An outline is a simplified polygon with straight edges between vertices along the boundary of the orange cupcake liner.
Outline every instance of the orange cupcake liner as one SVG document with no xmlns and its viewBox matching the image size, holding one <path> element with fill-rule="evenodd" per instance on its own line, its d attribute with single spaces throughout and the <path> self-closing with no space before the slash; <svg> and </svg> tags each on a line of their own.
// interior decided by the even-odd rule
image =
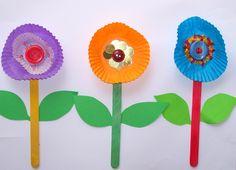
<svg viewBox="0 0 236 170">
<path fill-rule="evenodd" d="M 148 43 L 144 36 L 137 32 L 137 31 L 122 23 L 112 23 L 103 27 L 96 32 L 92 38 L 90 42 L 89 49 L 89 59 L 91 67 L 95 75 L 100 78 L 104 82 L 112 84 L 117 83 L 124 83 L 132 81 L 138 78 L 146 69 L 149 63 L 150 55 L 150 48 Z M 132 64 L 126 66 L 120 69 L 113 68 L 109 65 L 108 60 L 103 57 L 103 53 L 105 46 L 113 40 L 121 40 L 126 42 L 130 46 L 134 49 L 134 55 L 132 60 Z"/>
</svg>

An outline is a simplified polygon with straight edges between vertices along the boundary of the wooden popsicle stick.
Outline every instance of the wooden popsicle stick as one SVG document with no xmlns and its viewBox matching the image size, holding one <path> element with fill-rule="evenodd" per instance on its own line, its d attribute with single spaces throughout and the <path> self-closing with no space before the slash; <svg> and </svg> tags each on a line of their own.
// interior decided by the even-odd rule
<svg viewBox="0 0 236 170">
<path fill-rule="evenodd" d="M 33 168 L 35 168 L 39 167 L 39 89 L 38 91 L 39 87 L 38 80 L 30 80 L 30 122 L 31 148 L 31 164 Z"/>
<path fill-rule="evenodd" d="M 191 133 L 190 150 L 190 164 L 192 167 L 196 167 L 198 164 L 199 145 L 199 138 L 200 120 L 201 102 L 201 96 L 202 86 L 202 82 L 193 81 L 193 85 L 192 108 L 192 116 L 191 129 Z"/>
<path fill-rule="evenodd" d="M 120 157 L 120 135 L 121 127 L 121 116 L 122 94 L 122 84 L 120 83 L 116 83 L 118 84 L 113 84 L 113 100 L 112 105 L 113 103 L 112 110 L 112 135 L 111 154 L 111 165 L 113 168 L 117 168 L 119 167 Z"/>
</svg>

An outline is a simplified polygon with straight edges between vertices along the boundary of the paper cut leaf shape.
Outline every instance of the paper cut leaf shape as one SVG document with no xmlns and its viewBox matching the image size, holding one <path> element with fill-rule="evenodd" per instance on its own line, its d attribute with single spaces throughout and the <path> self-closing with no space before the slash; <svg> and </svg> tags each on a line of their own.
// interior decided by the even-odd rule
<svg viewBox="0 0 236 170">
<path fill-rule="evenodd" d="M 216 124 L 224 122 L 226 120 L 227 120 L 236 104 L 236 98 L 227 94 L 216 94 L 208 99 L 204 104 L 201 114 L 201 121 L 210 124 Z"/>
<path fill-rule="evenodd" d="M 27 110 L 24 103 L 21 99 L 20 97 L 13 93 L 8 91 L 0 91 L 0 115 L 1 115 L 6 118 L 12 120 L 29 120 L 29 117 L 27 113 Z"/>
<path fill-rule="evenodd" d="M 176 125 L 182 125 L 189 124 L 191 123 L 189 111 L 188 105 L 185 101 L 185 100 L 181 98 L 181 97 L 174 93 L 166 93 L 168 94 L 158 95 L 160 96 L 155 96 L 155 99 L 160 102 L 166 102 L 169 104 L 167 109 L 163 112 L 163 117 L 168 121 Z"/>
<path fill-rule="evenodd" d="M 56 120 L 60 118 L 70 111 L 74 104 L 74 97 L 77 96 L 77 92 L 71 91 L 58 91 L 50 94 L 45 97 L 40 104 L 39 110 L 40 112 L 40 121 L 51 121 Z"/>
<path fill-rule="evenodd" d="M 122 123 L 134 127 L 144 127 L 154 122 L 166 108 L 167 108 L 168 104 L 164 102 L 144 102 L 142 103 L 138 103 L 131 106 L 126 109 L 122 112 Z"/>
<path fill-rule="evenodd" d="M 92 126 L 98 127 L 102 127 L 111 126 L 112 122 L 111 114 L 110 113 L 108 109 L 103 103 L 96 99 L 92 97 L 88 96 L 76 96 L 75 99 L 75 103 L 76 109 L 79 115 L 83 121 Z"/>
</svg>

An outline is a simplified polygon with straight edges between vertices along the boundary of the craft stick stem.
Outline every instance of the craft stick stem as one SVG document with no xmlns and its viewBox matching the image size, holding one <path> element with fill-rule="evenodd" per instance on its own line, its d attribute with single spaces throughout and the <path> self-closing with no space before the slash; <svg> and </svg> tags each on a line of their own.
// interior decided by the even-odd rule
<svg viewBox="0 0 236 170">
<path fill-rule="evenodd" d="M 190 164 L 192 167 L 196 167 L 198 164 L 199 143 L 199 136 L 200 120 L 201 102 L 201 94 L 202 84 L 201 82 L 193 81 L 193 85 L 192 100 L 192 116 L 191 129 L 191 133 L 190 150 Z"/>
<path fill-rule="evenodd" d="M 120 83 L 116 83 L 118 84 L 113 84 L 113 100 L 112 105 L 113 103 L 112 110 L 112 136 L 111 153 L 111 165 L 113 168 L 117 168 L 119 166 L 120 154 L 120 138 L 121 120 L 121 106 L 122 98 L 121 100 L 122 90 L 122 84 Z"/>
<path fill-rule="evenodd" d="M 39 92 L 38 87 L 39 89 L 38 80 L 30 80 L 30 124 L 31 142 L 31 164 L 33 168 L 37 168 L 39 165 Z"/>
</svg>

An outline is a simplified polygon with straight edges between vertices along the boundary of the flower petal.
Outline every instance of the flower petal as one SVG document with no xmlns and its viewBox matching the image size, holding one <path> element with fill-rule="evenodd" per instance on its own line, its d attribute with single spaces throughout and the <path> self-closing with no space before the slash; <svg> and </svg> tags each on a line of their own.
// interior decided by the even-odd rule
<svg viewBox="0 0 236 170">
<path fill-rule="evenodd" d="M 150 52 L 149 45 L 146 39 L 139 33 L 137 31 L 122 23 L 111 23 L 98 30 L 94 35 L 90 43 L 89 48 L 89 59 L 91 67 L 94 73 L 103 81 L 107 83 L 123 83 L 131 81 L 137 79 L 145 70 L 149 62 Z M 131 47 L 132 47 L 134 52 L 132 60 L 132 64 L 124 66 L 120 69 L 114 68 L 109 65 L 110 61 L 106 60 L 103 56 L 103 52 L 106 45 L 111 42 L 115 47 L 119 46 L 119 41 L 123 41 L 127 43 Z M 118 41 L 112 41 L 114 40 L 120 40 Z M 96 71 L 100 69 L 100 72 Z M 96 63 L 93 61 L 97 61 Z"/>
<path fill-rule="evenodd" d="M 195 81 L 206 82 L 212 81 L 216 79 L 222 75 L 225 70 L 227 66 L 227 58 L 225 50 L 225 46 L 224 41 L 220 33 L 215 26 L 214 26 L 210 23 L 198 17 L 191 17 L 180 24 L 178 28 L 178 37 L 177 44 L 175 49 L 174 58 L 176 64 L 178 68 L 184 75 L 190 79 Z M 185 40 L 195 35 L 203 35 L 207 37 L 214 42 L 213 47 L 215 51 L 213 53 L 212 59 L 203 65 L 192 63 L 188 60 L 184 51 Z"/>
<path fill-rule="evenodd" d="M 26 80 L 41 79 L 45 79 L 50 77 L 56 74 L 60 68 L 63 62 L 63 58 L 62 49 L 58 41 L 49 31 L 42 27 L 38 25 L 32 24 L 26 24 L 18 27 L 11 32 L 5 44 L 2 54 L 2 65 L 5 72 L 12 78 L 18 80 Z M 36 72 L 36 74 L 34 74 L 33 70 L 29 70 L 32 69 L 39 69 L 39 67 L 31 68 L 30 64 L 22 63 L 22 64 L 18 62 L 14 56 L 14 54 L 19 54 L 20 49 L 13 50 L 13 46 L 14 42 L 19 41 L 27 44 L 27 43 L 33 39 L 28 37 L 30 36 L 24 36 L 20 38 L 20 35 L 24 34 L 28 34 L 28 33 L 32 34 L 41 39 L 40 42 L 46 42 L 41 44 L 46 48 L 43 49 L 48 49 L 48 51 L 46 51 L 46 55 L 49 54 L 54 56 L 47 59 L 49 60 L 45 60 L 45 65 L 40 72 Z M 39 43 L 39 40 L 34 43 Z M 52 61 L 52 64 L 48 63 Z M 20 44 L 19 42 L 18 45 Z"/>
</svg>

